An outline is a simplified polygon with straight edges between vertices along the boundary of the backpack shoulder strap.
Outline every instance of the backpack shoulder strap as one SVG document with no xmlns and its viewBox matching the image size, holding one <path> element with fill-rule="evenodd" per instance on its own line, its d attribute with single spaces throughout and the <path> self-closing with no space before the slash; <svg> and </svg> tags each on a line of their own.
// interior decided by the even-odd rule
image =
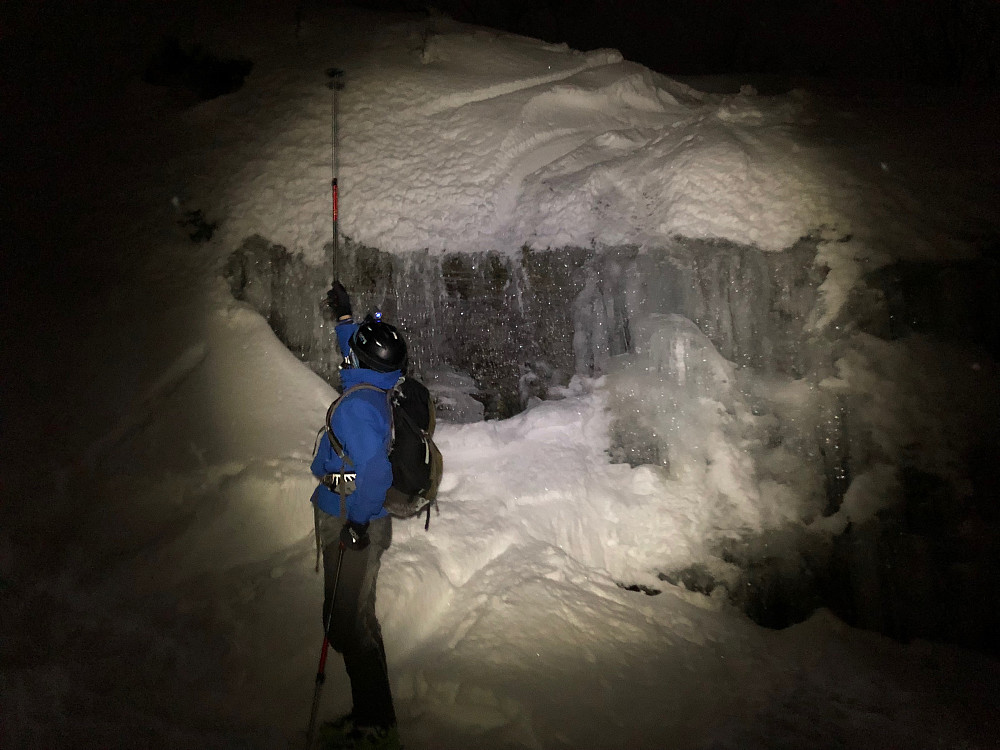
<svg viewBox="0 0 1000 750">
<path fill-rule="evenodd" d="M 433 398 L 429 396 L 428 399 L 428 407 L 429 415 L 427 433 L 429 437 L 432 437 L 434 433 L 436 425 L 436 407 Z"/>
<path fill-rule="evenodd" d="M 369 383 L 360 383 L 349 388 L 338 396 L 331 404 L 327 412 L 325 426 L 326 434 L 336 455 L 347 463 L 352 463 L 344 450 L 343 446 L 333 433 L 332 424 L 332 418 L 337 408 L 343 400 L 353 393 L 362 390 L 372 390 L 385 394 L 390 417 L 390 438 L 387 450 L 391 449 L 395 434 L 394 415 L 392 400 L 392 390 L 383 389 Z"/>
</svg>

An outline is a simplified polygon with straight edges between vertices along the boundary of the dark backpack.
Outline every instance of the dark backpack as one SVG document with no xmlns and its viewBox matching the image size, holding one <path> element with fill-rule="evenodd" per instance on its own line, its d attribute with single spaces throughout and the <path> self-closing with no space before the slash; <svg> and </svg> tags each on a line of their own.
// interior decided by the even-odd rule
<svg viewBox="0 0 1000 750">
<path fill-rule="evenodd" d="M 383 506 L 396 518 L 410 518 L 426 510 L 425 530 L 429 527 L 431 505 L 437 506 L 436 497 L 443 470 L 443 458 L 432 438 L 435 426 L 435 406 L 428 390 L 423 384 L 411 378 L 405 378 L 392 389 L 387 391 L 370 384 L 359 384 L 348 389 L 331 404 L 326 416 L 326 433 L 336 454 L 347 460 L 342 446 L 330 428 L 333 413 L 341 401 L 357 389 L 372 389 L 385 393 L 390 406 L 391 422 L 391 435 L 388 456 L 392 467 L 393 481 Z"/>
</svg>

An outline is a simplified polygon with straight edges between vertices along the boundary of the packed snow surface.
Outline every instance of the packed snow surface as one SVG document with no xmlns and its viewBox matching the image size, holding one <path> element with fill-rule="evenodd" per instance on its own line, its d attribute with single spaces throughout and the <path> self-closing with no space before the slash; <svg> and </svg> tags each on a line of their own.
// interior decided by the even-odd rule
<svg viewBox="0 0 1000 750">
<path fill-rule="evenodd" d="M 854 236 L 877 247 L 889 244 L 899 253 L 919 257 L 930 253 L 927 228 L 947 220 L 947 205 L 936 206 L 917 221 L 899 221 L 913 199 L 885 154 L 873 155 L 864 174 L 842 159 L 837 144 L 802 133 L 814 121 L 813 98 L 802 90 L 780 97 L 758 96 L 751 85 L 732 95 L 709 95 L 627 61 L 615 50 L 579 51 L 526 38 L 434 20 L 386 25 L 349 44 L 360 52 L 322 44 L 322 23 L 306 27 L 298 44 L 272 45 L 242 90 L 192 111 L 190 125 L 212 132 L 212 157 L 192 168 L 192 181 L 178 187 L 189 201 L 224 220 L 221 230 L 231 245 L 254 232 L 313 257 L 332 234 L 329 185 L 333 158 L 332 97 L 322 72 L 332 61 L 344 70 L 338 101 L 340 231 L 356 240 L 389 252 L 515 250 L 523 247 L 657 245 L 674 236 L 727 239 L 777 252 L 805 235 Z"/>
<path fill-rule="evenodd" d="M 100 173 L 118 175 L 120 191 L 82 178 L 76 198 L 87 239 L 71 246 L 78 267 L 91 270 L 85 292 L 47 308 L 47 331 L 18 345 L 9 388 L 33 407 L 5 425 L 13 451 L 4 459 L 5 482 L 19 502 L 5 503 L 0 538 L 0 593 L 4 597 L 0 684 L 0 746 L 7 747 L 285 747 L 302 741 L 319 653 L 321 581 L 314 571 L 309 463 L 314 437 L 334 392 L 282 346 L 261 317 L 231 297 L 219 273 L 221 258 L 253 232 L 317 257 L 329 236 L 330 105 L 322 71 L 333 63 L 346 70 L 341 112 L 342 230 L 355 239 L 393 252 L 655 242 L 675 234 L 727 238 L 777 251 L 815 231 L 924 252 L 918 229 L 940 218 L 935 211 L 909 212 L 892 172 L 878 167 L 863 181 L 794 128 L 810 97 L 711 96 L 651 73 L 608 49 L 586 53 L 435 19 L 394 20 L 342 11 L 326 16 L 258 18 L 215 39 L 255 59 L 254 73 L 236 94 L 182 109 L 161 92 L 127 80 L 120 109 L 105 113 L 130 127 L 93 127 L 83 148 Z M 695 594 L 658 580 L 655 571 L 705 559 L 709 542 L 772 522 L 781 504 L 756 495 L 717 392 L 701 394 L 687 424 L 703 438 L 676 471 L 609 463 L 609 382 L 577 378 L 560 395 L 506 421 L 438 426 L 446 468 L 439 509 L 426 533 L 419 522 L 398 522 L 380 575 L 378 604 L 402 734 L 408 748 L 660 748 L 989 747 L 996 737 L 997 664 L 960 650 L 917 642 L 907 646 L 851 629 L 824 612 L 783 632 L 760 629 L 717 597 Z M 350 708 L 350 689 L 335 657 L 330 664 L 321 716 L 331 718 Z M 178 212 L 198 208 L 220 227 L 212 243 L 194 246 L 177 226 Z M 850 284 L 856 258 L 838 244 L 827 249 L 842 284 Z M 852 519 L 870 515 L 872 493 L 859 490 L 847 504 Z M 842 287 L 831 281 L 816 326 L 843 301 Z M 836 388 L 865 366 L 845 359 Z M 623 589 L 637 583 L 664 589 L 658 597 Z M 697 334 L 669 320 L 695 347 Z M 715 385 L 726 367 L 712 360 Z M 47 353 L 58 351 L 58 379 Z"/>
</svg>

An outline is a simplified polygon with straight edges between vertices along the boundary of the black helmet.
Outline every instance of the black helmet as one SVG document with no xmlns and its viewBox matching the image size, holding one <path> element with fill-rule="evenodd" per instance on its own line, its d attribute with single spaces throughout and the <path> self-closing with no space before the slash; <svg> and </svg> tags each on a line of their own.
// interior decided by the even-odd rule
<svg viewBox="0 0 1000 750">
<path fill-rule="evenodd" d="M 387 372 L 404 369 L 407 359 L 407 346 L 402 336 L 394 326 L 368 317 L 359 327 L 350 340 L 350 347 L 362 367 L 381 372 Z"/>
</svg>

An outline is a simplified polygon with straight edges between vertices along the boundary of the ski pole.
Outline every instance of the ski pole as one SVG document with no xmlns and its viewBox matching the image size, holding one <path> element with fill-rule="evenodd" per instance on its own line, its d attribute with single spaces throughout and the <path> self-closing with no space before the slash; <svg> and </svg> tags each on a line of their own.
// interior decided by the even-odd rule
<svg viewBox="0 0 1000 750">
<path fill-rule="evenodd" d="M 339 255 L 339 233 L 338 229 L 339 209 L 338 205 L 339 195 L 338 183 L 339 163 L 339 109 L 338 92 L 344 88 L 343 78 L 343 70 L 334 67 L 327 69 L 326 73 L 329 79 L 327 85 L 333 91 L 332 102 L 332 130 L 331 135 L 332 157 L 332 213 L 333 235 L 333 278 L 337 279 Z"/>
<path fill-rule="evenodd" d="M 329 646 L 329 638 L 328 634 L 335 607 L 337 591 L 339 587 L 339 580 L 345 549 L 344 543 L 340 542 L 338 558 L 330 607 L 324 626 L 324 636 L 321 649 L 321 654 L 315 681 L 315 685 L 307 736 L 307 749 L 312 750 L 315 738 L 315 728 L 323 685 L 325 681 L 325 669 Z"/>
</svg>

